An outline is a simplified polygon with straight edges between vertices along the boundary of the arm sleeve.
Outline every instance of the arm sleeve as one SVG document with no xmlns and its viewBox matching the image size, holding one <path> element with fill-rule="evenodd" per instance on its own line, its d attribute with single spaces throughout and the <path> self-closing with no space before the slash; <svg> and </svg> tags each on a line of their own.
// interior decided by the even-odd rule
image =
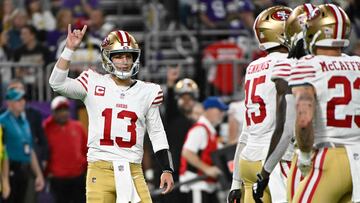
<svg viewBox="0 0 360 203">
<path fill-rule="evenodd" d="M 239 165 L 240 160 L 240 156 L 241 152 L 245 146 L 245 144 L 240 142 L 238 142 L 237 145 L 234 158 L 234 165 L 233 180 L 235 180 L 239 182 L 241 181 L 240 174 L 240 163 Z"/>
<path fill-rule="evenodd" d="M 271 173 L 274 169 L 277 163 L 280 161 L 288 147 L 292 136 L 290 131 L 290 133 L 285 129 L 289 129 L 287 121 L 292 119 L 285 119 L 287 115 L 286 108 L 287 110 L 287 103 L 285 97 L 285 95 L 280 95 L 276 113 L 276 126 L 274 132 L 272 136 L 268 153 L 265 163 L 263 168 L 264 168 L 266 172 Z"/>
<path fill-rule="evenodd" d="M 245 144 L 246 146 L 248 138 L 249 134 L 248 130 L 246 126 L 246 122 L 243 122 L 241 134 L 240 134 L 238 142 L 241 143 Z"/>
<path fill-rule="evenodd" d="M 155 105 L 151 106 L 146 116 L 146 123 L 147 131 L 153 147 L 153 150 L 155 153 L 160 150 L 165 149 L 169 149 L 169 147 L 166 135 L 161 118 L 159 110 L 159 106 Z"/>
<path fill-rule="evenodd" d="M 68 75 L 69 70 L 65 71 L 60 69 L 55 66 L 55 67 L 52 72 L 49 79 L 49 83 L 53 90 L 67 97 L 75 99 L 80 99 L 82 100 L 86 97 L 87 93 L 87 88 L 84 83 L 84 81 L 80 79 L 82 75 L 80 75 L 78 79 L 74 79 L 67 77 Z"/>
</svg>

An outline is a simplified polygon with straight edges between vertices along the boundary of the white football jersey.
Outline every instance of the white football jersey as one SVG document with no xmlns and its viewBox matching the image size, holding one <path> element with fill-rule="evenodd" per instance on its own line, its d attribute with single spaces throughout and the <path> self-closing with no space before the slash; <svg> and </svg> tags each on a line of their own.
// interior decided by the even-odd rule
<svg viewBox="0 0 360 203">
<path fill-rule="evenodd" d="M 315 144 L 326 142 L 331 142 L 335 144 L 343 144 L 348 145 L 360 143 L 360 67 L 360 57 L 356 56 L 349 56 L 344 54 L 337 57 L 320 55 L 316 56 L 306 56 L 299 60 L 292 69 L 289 84 L 292 86 L 308 84 L 312 85 L 316 91 L 316 109 L 314 121 Z"/>
<path fill-rule="evenodd" d="M 244 159 L 252 161 L 263 160 L 267 157 L 266 156 L 270 142 L 271 137 L 275 127 L 276 105 L 276 91 L 275 84 L 271 81 L 271 77 L 274 65 L 279 63 L 283 60 L 287 58 L 287 54 L 283 53 L 275 52 L 256 60 L 248 65 L 245 80 L 245 108 L 246 106 L 245 117 L 246 129 L 244 129 L 248 134 L 247 143 L 241 154 Z"/>
<path fill-rule="evenodd" d="M 124 89 L 120 87 L 111 79 L 110 75 L 102 75 L 90 70 L 83 72 L 77 79 L 86 91 L 86 96 L 82 99 L 86 107 L 89 119 L 88 144 L 88 161 L 104 160 L 108 161 L 121 160 L 137 163 L 141 163 L 143 155 L 143 149 L 144 135 L 147 129 L 152 142 L 157 137 L 161 137 L 162 141 L 160 145 L 154 146 L 154 150 L 159 149 L 169 148 L 166 139 L 165 133 L 160 116 L 151 117 L 151 109 L 155 107 L 158 112 L 158 106 L 163 102 L 163 93 L 159 85 L 152 83 L 148 83 L 138 80 L 131 86 Z"/>
</svg>

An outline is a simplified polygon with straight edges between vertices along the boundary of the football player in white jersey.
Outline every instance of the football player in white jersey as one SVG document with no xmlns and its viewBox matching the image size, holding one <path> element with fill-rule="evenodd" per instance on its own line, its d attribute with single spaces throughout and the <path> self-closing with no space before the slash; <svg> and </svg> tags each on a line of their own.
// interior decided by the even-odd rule
<svg viewBox="0 0 360 203">
<path fill-rule="evenodd" d="M 259 14 L 254 23 L 254 31 L 261 49 L 268 51 L 268 56 L 253 61 L 247 68 L 245 79 L 245 103 L 246 109 L 245 116 L 244 129 L 240 138 L 246 134 L 248 138 L 245 146 L 241 151 L 239 142 L 235 156 L 235 170 L 233 174 L 233 180 L 231 190 L 228 196 L 228 202 L 233 202 L 240 199 L 240 192 L 241 184 L 244 183 L 245 193 L 244 199 L 246 203 L 254 201 L 252 193 L 252 185 L 256 182 L 257 178 L 256 174 L 261 170 L 262 164 L 266 157 L 272 133 L 274 132 L 275 122 L 276 99 L 277 91 L 275 85 L 271 80 L 271 76 L 274 65 L 287 58 L 288 54 L 288 50 L 285 45 L 284 28 L 285 22 L 292 10 L 290 8 L 282 6 L 275 6 L 265 10 Z M 271 202 L 271 197 L 267 188 L 263 198 L 264 202 Z"/>
<path fill-rule="evenodd" d="M 127 32 L 120 30 L 109 33 L 102 43 L 101 48 L 103 67 L 109 74 L 102 75 L 92 70 L 83 71 L 77 79 L 68 78 L 69 66 L 72 55 L 81 42 L 86 31 L 87 25 L 81 30 L 76 29 L 72 31 L 69 24 L 65 48 L 57 62 L 50 77 L 49 82 L 54 91 L 71 98 L 82 100 L 86 106 L 89 117 L 88 148 L 88 167 L 86 185 L 87 202 L 105 203 L 126 202 L 152 202 L 142 171 L 141 165 L 143 154 L 143 144 L 145 131 L 148 132 L 156 156 L 163 171 L 159 187 L 164 188 L 163 194 L 170 192 L 173 187 L 173 181 L 172 174 L 173 170 L 172 161 L 166 136 L 160 116 L 159 107 L 163 100 L 163 94 L 159 85 L 132 79 L 139 69 L 140 50 L 134 37 Z"/>
<path fill-rule="evenodd" d="M 342 48 L 349 45 L 350 21 L 346 13 L 338 6 L 331 4 L 324 4 L 315 9 L 308 20 L 305 38 L 307 46 L 312 54 L 301 58 L 292 69 L 289 84 L 296 99 L 296 120 L 295 131 L 297 143 L 300 150 L 298 158 L 298 165 L 303 174 L 307 174 L 296 191 L 293 202 L 297 203 L 304 202 L 360 202 L 359 164 L 360 144 L 360 69 L 360 58 L 356 56 L 349 56 L 342 53 Z"/>
<path fill-rule="evenodd" d="M 301 179 L 300 171 L 296 170 L 296 161 L 290 173 L 290 169 L 291 161 L 293 157 L 294 147 L 293 143 L 294 139 L 295 111 L 295 100 L 288 85 L 288 81 L 290 74 L 292 64 L 296 63 L 297 59 L 301 58 L 302 56 L 306 55 L 306 51 L 304 47 L 303 32 L 305 28 L 305 21 L 315 7 L 314 5 L 308 3 L 297 6 L 290 15 L 285 24 L 285 34 L 287 45 L 289 49 L 289 54 L 288 59 L 282 61 L 278 64 L 275 64 L 271 77 L 277 88 L 277 94 L 276 127 L 271 139 L 270 145 L 267 157 L 256 182 L 253 187 L 253 198 L 258 200 L 263 197 L 263 193 L 268 184 L 277 184 L 277 188 L 270 185 L 270 189 L 276 188 L 276 191 L 271 191 L 272 201 L 275 202 L 291 202 L 291 195 Z M 269 177 L 272 181 L 269 183 Z M 287 187 L 288 189 L 288 198 L 287 195 Z M 275 176 L 272 174 L 279 174 Z"/>
</svg>

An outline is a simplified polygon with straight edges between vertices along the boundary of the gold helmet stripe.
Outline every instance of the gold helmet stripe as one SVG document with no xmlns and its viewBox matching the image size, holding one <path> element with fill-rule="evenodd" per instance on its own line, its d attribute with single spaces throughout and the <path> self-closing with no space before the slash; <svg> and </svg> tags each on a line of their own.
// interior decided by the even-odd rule
<svg viewBox="0 0 360 203">
<path fill-rule="evenodd" d="M 343 39 L 343 38 L 345 34 L 345 24 L 344 22 L 345 20 L 343 15 L 338 7 L 332 4 L 328 4 L 331 11 L 335 17 L 336 22 L 335 25 L 334 35 L 334 39 Z"/>
</svg>

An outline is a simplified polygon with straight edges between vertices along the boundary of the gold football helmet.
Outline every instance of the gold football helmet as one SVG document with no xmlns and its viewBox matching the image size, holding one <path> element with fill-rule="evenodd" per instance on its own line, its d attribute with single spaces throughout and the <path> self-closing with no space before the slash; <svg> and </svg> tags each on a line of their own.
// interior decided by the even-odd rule
<svg viewBox="0 0 360 203">
<path fill-rule="evenodd" d="M 312 12 L 310 17 L 307 21 L 306 26 L 307 27 L 306 31 L 305 40 L 308 47 L 312 54 L 314 50 L 314 46 L 333 47 L 345 47 L 349 45 L 349 38 L 351 26 L 350 21 L 347 15 L 344 10 L 337 6 L 333 4 L 325 4 L 321 5 Z"/>
<path fill-rule="evenodd" d="M 310 15 L 312 11 L 316 8 L 313 4 L 307 3 L 306 3 L 296 7 L 292 12 L 288 18 L 285 23 L 285 34 L 286 44 L 289 49 L 290 49 L 295 45 L 296 45 L 297 41 L 303 38 L 304 34 L 306 21 Z"/>
<path fill-rule="evenodd" d="M 188 78 L 184 78 L 184 79 L 178 81 L 175 85 L 174 92 L 175 90 L 176 95 L 180 95 L 185 94 L 185 93 L 190 94 L 196 99 L 198 99 L 199 95 L 199 90 L 198 86 L 193 80 Z"/>
<path fill-rule="evenodd" d="M 126 79 L 135 75 L 136 75 L 139 69 L 140 51 L 138 44 L 133 36 L 127 32 L 120 30 L 116 30 L 118 31 L 113 31 L 108 34 L 103 41 L 101 45 L 101 52 L 103 64 L 103 68 L 109 73 L 114 75 L 121 79 Z M 114 64 L 111 59 L 113 55 L 120 53 L 131 53 L 133 56 L 133 64 L 129 72 L 117 70 Z"/>
<path fill-rule="evenodd" d="M 260 49 L 265 50 L 276 47 L 276 46 L 285 45 L 285 37 L 284 30 L 285 22 L 289 16 L 292 11 L 292 9 L 288 7 L 282 6 L 273 6 L 261 12 L 257 17 L 254 23 L 253 29 L 257 40 L 258 40 Z"/>
</svg>

